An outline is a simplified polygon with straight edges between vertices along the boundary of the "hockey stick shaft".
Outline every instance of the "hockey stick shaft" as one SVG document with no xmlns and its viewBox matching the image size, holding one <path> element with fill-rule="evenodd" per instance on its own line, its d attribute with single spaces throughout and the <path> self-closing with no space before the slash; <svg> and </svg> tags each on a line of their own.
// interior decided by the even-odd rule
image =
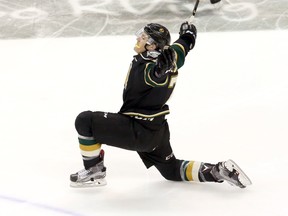
<svg viewBox="0 0 288 216">
<path fill-rule="evenodd" d="M 196 14 L 196 13 L 200 0 L 196 0 L 196 2 L 193 9 L 191 17 L 189 19 L 188 23 L 191 24 Z"/>
</svg>

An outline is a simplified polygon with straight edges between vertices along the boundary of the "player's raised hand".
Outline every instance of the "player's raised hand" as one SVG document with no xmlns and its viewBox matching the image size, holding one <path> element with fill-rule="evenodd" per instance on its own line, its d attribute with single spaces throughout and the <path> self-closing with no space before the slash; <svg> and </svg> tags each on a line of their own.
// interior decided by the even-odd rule
<svg viewBox="0 0 288 216">
<path fill-rule="evenodd" d="M 187 21 L 181 24 L 179 33 L 180 37 L 185 38 L 187 38 L 190 42 L 190 50 L 194 47 L 197 35 L 197 29 L 194 24 L 190 23 L 188 23 Z"/>
<path fill-rule="evenodd" d="M 194 38 L 198 37 L 197 36 L 197 30 L 194 24 L 190 23 L 190 25 L 187 21 L 183 23 L 182 22 L 179 33 L 180 35 L 180 36 L 185 34 L 189 34 L 193 35 Z"/>
</svg>

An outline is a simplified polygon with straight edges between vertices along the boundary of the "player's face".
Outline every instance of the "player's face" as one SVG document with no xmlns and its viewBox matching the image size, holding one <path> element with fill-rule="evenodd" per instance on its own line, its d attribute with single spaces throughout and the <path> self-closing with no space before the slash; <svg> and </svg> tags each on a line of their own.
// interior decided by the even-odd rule
<svg viewBox="0 0 288 216">
<path fill-rule="evenodd" d="M 143 28 L 136 32 L 137 41 L 134 47 L 134 51 L 139 54 L 140 53 L 145 52 L 147 50 L 151 51 L 156 49 L 156 45 L 154 41 L 144 30 L 144 28 Z"/>
<path fill-rule="evenodd" d="M 145 48 L 147 41 L 148 43 L 149 36 L 144 32 L 141 33 L 135 36 L 137 36 L 137 41 L 134 47 L 134 51 L 139 54 L 140 53 L 141 53 L 147 50 Z"/>
</svg>

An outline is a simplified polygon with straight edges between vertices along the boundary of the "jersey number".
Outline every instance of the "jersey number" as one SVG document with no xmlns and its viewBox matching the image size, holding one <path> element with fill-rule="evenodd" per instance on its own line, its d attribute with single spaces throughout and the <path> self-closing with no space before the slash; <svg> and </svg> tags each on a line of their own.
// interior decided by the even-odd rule
<svg viewBox="0 0 288 216">
<path fill-rule="evenodd" d="M 175 85 L 177 80 L 177 76 L 171 76 L 169 86 L 168 84 L 168 88 L 173 88 Z"/>
</svg>

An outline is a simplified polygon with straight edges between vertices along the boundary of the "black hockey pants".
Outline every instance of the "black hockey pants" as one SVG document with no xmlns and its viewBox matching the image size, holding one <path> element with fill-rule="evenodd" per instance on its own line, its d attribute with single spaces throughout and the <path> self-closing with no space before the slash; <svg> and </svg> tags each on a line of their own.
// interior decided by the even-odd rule
<svg viewBox="0 0 288 216">
<path fill-rule="evenodd" d="M 175 158 L 170 143 L 170 134 L 168 124 L 164 116 L 157 117 L 152 120 L 153 121 L 140 119 L 117 113 L 99 112 L 85 111 L 78 115 L 75 122 L 75 126 L 78 133 L 83 136 L 93 137 L 99 143 L 124 149 L 135 151 L 136 150 L 147 168 L 148 168 L 154 165 L 165 178 L 169 180 L 180 181 L 182 180 L 180 174 L 180 168 L 182 161 Z"/>
</svg>

